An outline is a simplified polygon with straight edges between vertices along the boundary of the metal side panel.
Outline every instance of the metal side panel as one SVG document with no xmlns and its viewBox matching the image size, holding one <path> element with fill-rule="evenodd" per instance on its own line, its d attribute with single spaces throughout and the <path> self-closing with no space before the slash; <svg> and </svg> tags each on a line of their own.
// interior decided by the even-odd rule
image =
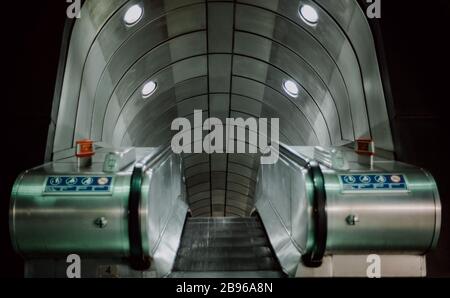
<svg viewBox="0 0 450 298">
<path fill-rule="evenodd" d="M 142 187 L 142 203 L 147 204 L 141 207 L 147 212 L 147 216 L 143 216 L 141 224 L 144 228 L 143 233 L 144 251 L 148 250 L 152 259 L 152 267 L 156 272 L 157 276 L 162 277 L 170 273 L 173 265 L 180 242 L 182 232 L 188 210 L 186 202 L 184 185 L 182 175 L 182 168 L 181 157 L 170 153 L 159 163 L 153 166 L 146 171 Z"/>
<path fill-rule="evenodd" d="M 285 272 L 292 276 L 294 276 L 302 255 L 309 251 L 313 243 L 313 239 L 311 239 L 312 222 L 311 207 L 311 192 L 313 188 L 312 184 L 306 170 L 282 155 L 280 161 L 273 165 L 262 165 L 259 172 L 256 193 L 256 208 L 261 217 L 269 238 L 277 256 Z"/>
</svg>

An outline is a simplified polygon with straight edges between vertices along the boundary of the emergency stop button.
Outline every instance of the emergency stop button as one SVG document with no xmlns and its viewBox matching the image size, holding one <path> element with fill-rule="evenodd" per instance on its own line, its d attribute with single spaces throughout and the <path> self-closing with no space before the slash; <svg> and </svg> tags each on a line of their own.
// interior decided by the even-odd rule
<svg viewBox="0 0 450 298">
<path fill-rule="evenodd" d="M 87 158 L 91 157 L 95 155 L 94 144 L 95 143 L 91 140 L 80 140 L 76 142 L 76 157 L 81 158 Z"/>
<path fill-rule="evenodd" d="M 357 139 L 356 142 L 355 150 L 357 154 L 368 156 L 374 156 L 375 154 L 375 144 L 373 140 L 371 139 Z"/>
</svg>

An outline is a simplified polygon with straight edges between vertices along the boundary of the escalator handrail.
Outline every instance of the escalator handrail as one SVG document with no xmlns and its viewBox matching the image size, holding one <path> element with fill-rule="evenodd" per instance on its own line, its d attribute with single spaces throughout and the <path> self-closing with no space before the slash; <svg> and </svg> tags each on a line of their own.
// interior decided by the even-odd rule
<svg viewBox="0 0 450 298">
<path fill-rule="evenodd" d="M 326 208 L 326 194 L 324 176 L 321 168 L 319 164 L 315 162 L 308 163 L 307 169 L 314 186 L 313 212 L 314 224 L 314 240 L 315 238 L 313 249 L 307 254 L 302 256 L 302 258 L 304 265 L 315 268 L 320 267 L 326 250 L 327 238 L 328 222 Z"/>
</svg>

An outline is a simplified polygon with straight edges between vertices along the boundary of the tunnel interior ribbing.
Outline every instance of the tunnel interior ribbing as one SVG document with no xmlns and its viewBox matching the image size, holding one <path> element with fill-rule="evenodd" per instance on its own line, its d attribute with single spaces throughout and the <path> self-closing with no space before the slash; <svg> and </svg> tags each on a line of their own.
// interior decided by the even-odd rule
<svg viewBox="0 0 450 298">
<path fill-rule="evenodd" d="M 168 144 L 176 132 L 171 130 L 171 122 L 178 117 L 185 117 L 193 123 L 194 110 L 201 110 L 203 119 L 215 117 L 225 123 L 227 118 L 280 118 L 280 142 L 295 146 L 338 146 L 350 143 L 358 138 L 373 138 L 381 149 L 392 150 L 389 123 L 371 34 L 364 13 L 355 0 L 336 1 L 246 0 L 227 1 L 185 0 L 94 0 L 83 4 L 82 15 L 73 28 L 66 66 L 53 150 L 55 156 L 72 147 L 77 139 L 87 138 L 119 147 L 156 147 Z M 258 155 L 246 154 L 184 154 L 184 173 L 189 204 L 194 216 L 249 216 L 254 206 L 253 202 L 259 163 Z M 303 20 L 299 11 L 305 4 L 313 7 L 318 15 L 318 23 L 313 25 Z M 134 25 L 124 24 L 124 17 L 135 4 L 142 8 L 142 15 Z M 142 95 L 142 88 L 149 80 L 156 83 L 157 89 L 145 99 Z M 298 94 L 291 96 L 284 87 L 287 80 L 298 86 Z"/>
</svg>

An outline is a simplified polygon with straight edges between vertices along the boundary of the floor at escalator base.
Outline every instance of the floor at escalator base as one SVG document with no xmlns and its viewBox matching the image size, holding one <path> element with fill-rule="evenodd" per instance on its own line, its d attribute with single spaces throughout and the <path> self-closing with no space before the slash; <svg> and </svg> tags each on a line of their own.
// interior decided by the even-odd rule
<svg viewBox="0 0 450 298">
<path fill-rule="evenodd" d="M 223 278 L 227 279 L 242 278 L 260 278 L 262 279 L 283 278 L 286 276 L 282 272 L 276 271 L 256 271 L 252 272 L 246 271 L 238 271 L 234 272 L 231 271 L 227 272 L 173 272 L 170 276 L 170 278 L 208 278 L 219 279 Z"/>
<path fill-rule="evenodd" d="M 278 261 L 274 255 L 261 222 L 256 218 L 189 218 L 186 224 L 171 277 L 176 278 L 279 278 L 284 276 Z"/>
</svg>

